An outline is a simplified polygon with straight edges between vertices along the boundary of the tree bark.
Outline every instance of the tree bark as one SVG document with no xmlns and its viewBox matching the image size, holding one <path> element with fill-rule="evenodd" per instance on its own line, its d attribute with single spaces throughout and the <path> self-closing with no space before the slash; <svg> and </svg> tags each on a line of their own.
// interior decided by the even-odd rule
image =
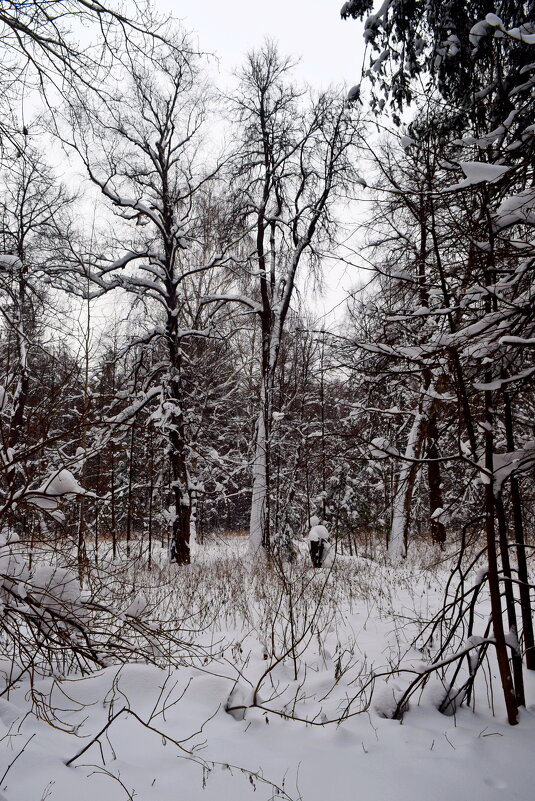
<svg viewBox="0 0 535 801">
<path fill-rule="evenodd" d="M 521 495 L 517 476 L 513 473 L 510 480 L 510 486 L 518 572 L 520 601 L 525 655 L 527 668 L 535 671 L 535 644 L 532 612 L 531 597 L 527 564 Z M 512 410 L 509 392 L 504 391 L 505 426 L 508 451 L 514 451 L 515 447 Z"/>
<path fill-rule="evenodd" d="M 485 466 L 487 473 L 485 480 L 485 525 L 487 545 L 489 590 L 491 603 L 491 615 L 495 644 L 496 653 L 508 720 L 511 725 L 516 725 L 518 721 L 518 707 L 509 662 L 503 624 L 495 533 L 494 469 L 493 446 L 493 417 L 492 392 L 486 390 L 485 395 Z M 488 374 L 487 379 L 491 380 L 492 376 Z"/>
</svg>

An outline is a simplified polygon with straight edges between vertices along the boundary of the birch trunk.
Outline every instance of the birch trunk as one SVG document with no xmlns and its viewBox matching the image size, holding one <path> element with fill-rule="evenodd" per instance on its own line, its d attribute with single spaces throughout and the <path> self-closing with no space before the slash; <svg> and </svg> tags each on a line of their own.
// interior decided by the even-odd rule
<svg viewBox="0 0 535 801">
<path fill-rule="evenodd" d="M 408 531 L 410 520 L 410 512 L 414 488 L 418 469 L 418 465 L 414 461 L 418 455 L 422 437 L 424 416 L 419 410 L 414 416 L 414 420 L 409 435 L 398 477 L 398 481 L 394 497 L 392 520 L 388 548 L 388 554 L 392 562 L 397 563 L 406 556 Z"/>
<path fill-rule="evenodd" d="M 249 549 L 251 556 L 257 556 L 264 544 L 267 512 L 268 489 L 267 482 L 267 445 L 264 408 L 261 408 L 257 418 L 254 461 L 253 462 L 252 492 L 250 518 Z"/>
</svg>

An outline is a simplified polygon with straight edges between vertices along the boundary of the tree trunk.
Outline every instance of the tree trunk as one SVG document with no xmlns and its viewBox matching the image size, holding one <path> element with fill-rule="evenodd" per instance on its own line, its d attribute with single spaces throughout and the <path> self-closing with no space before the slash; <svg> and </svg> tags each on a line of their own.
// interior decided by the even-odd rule
<svg viewBox="0 0 535 801">
<path fill-rule="evenodd" d="M 175 517 L 173 521 L 171 551 L 170 556 L 171 560 L 179 565 L 187 565 L 191 562 L 189 542 L 190 536 L 190 508 L 189 503 L 182 503 L 180 499 L 181 495 L 179 487 L 175 491 Z"/>
<path fill-rule="evenodd" d="M 189 478 L 185 450 L 183 413 L 178 405 L 174 424 L 171 428 L 170 435 L 170 456 L 173 481 L 172 486 L 175 510 L 172 528 L 172 539 L 170 553 L 170 560 L 180 565 L 187 565 L 191 563 L 190 544 L 191 520 L 191 510 L 189 490 Z"/>
<path fill-rule="evenodd" d="M 511 494 L 518 572 L 520 601 L 522 621 L 524 646 L 527 668 L 535 671 L 535 646 L 530 589 L 526 555 L 525 539 L 520 489 L 517 476 L 513 473 L 510 480 Z M 513 452 L 515 448 L 513 421 L 510 396 L 508 392 L 504 391 L 505 426 L 508 451 Z"/>
<path fill-rule="evenodd" d="M 496 514 L 498 525 L 501 558 L 504 586 L 504 592 L 510 637 L 511 659 L 513 672 L 515 695 L 518 706 L 525 706 L 522 657 L 518 643 L 518 630 L 514 592 L 508 546 L 506 514 L 501 493 L 495 497 Z"/>
<path fill-rule="evenodd" d="M 518 708 L 510 669 L 503 624 L 495 534 L 494 469 L 493 446 L 493 417 L 492 394 L 488 389 L 485 393 L 485 465 L 487 472 L 485 488 L 485 525 L 487 544 L 488 566 L 488 576 L 491 605 L 491 615 L 495 644 L 496 653 L 508 720 L 512 726 L 518 723 Z M 491 381 L 493 376 L 489 375 L 486 380 Z"/>
<path fill-rule="evenodd" d="M 249 548 L 251 556 L 258 555 L 260 548 L 269 546 L 269 534 L 267 525 L 268 507 L 267 439 L 266 434 L 264 402 L 262 403 L 257 421 L 255 441 L 255 451 L 253 465 L 252 493 L 250 517 Z"/>
<path fill-rule="evenodd" d="M 443 501 L 441 485 L 441 473 L 438 460 L 439 456 L 438 448 L 437 444 L 438 440 L 438 431 L 435 404 L 433 403 L 426 426 L 427 442 L 426 455 L 428 460 L 427 465 L 427 471 L 429 491 L 430 528 L 432 541 L 437 544 L 443 547 L 446 541 L 446 529 L 444 524 L 439 517 L 434 515 L 438 510 L 443 508 Z"/>
<path fill-rule="evenodd" d="M 418 410 L 414 415 L 414 420 L 409 435 L 399 472 L 397 485 L 394 496 L 392 521 L 388 543 L 388 553 L 393 562 L 398 562 L 406 556 L 412 499 L 418 470 L 418 466 L 415 460 L 418 454 L 422 437 L 423 421 L 423 413 Z"/>
</svg>

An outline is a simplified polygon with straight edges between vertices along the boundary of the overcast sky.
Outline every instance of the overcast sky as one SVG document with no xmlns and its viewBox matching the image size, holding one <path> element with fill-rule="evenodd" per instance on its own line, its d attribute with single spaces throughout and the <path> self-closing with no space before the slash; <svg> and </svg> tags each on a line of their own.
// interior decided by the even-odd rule
<svg viewBox="0 0 535 801">
<path fill-rule="evenodd" d="M 155 0 L 156 7 L 167 10 L 176 18 L 182 20 L 185 29 L 196 33 L 200 50 L 212 52 L 218 57 L 219 87 L 227 85 L 234 70 L 241 65 L 247 52 L 261 46 L 266 36 L 278 42 L 281 54 L 301 59 L 295 77 L 318 89 L 345 84 L 348 88 L 358 82 L 363 51 L 362 26 L 354 21 L 342 21 L 339 12 L 344 0 Z M 318 315 L 327 314 L 327 319 L 332 318 L 328 311 L 336 307 L 335 316 L 341 313 L 344 299 L 347 293 L 355 284 L 357 276 L 338 263 L 331 261 L 324 266 L 325 291 L 321 297 L 309 288 L 307 294 Z"/>
<path fill-rule="evenodd" d="M 313 86 L 323 88 L 331 84 L 347 84 L 351 86 L 357 82 L 362 53 L 362 39 L 359 25 L 353 21 L 342 21 L 339 12 L 343 0 L 259 0 L 174 0 L 161 0 L 155 4 L 160 7 L 163 1 L 174 17 L 182 20 L 186 29 L 193 30 L 198 34 L 200 48 L 214 53 L 220 57 L 219 68 L 223 79 L 242 63 L 244 55 L 252 49 L 260 47 L 266 36 L 279 42 L 282 55 L 300 56 L 299 77 Z"/>
</svg>

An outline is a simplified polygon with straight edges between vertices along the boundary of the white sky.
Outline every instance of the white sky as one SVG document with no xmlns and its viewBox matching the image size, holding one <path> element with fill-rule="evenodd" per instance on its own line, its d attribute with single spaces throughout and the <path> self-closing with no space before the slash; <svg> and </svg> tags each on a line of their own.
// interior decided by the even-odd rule
<svg viewBox="0 0 535 801">
<path fill-rule="evenodd" d="M 243 63 L 246 53 L 261 46 L 266 36 L 278 42 L 281 55 L 300 60 L 295 74 L 298 81 L 307 83 L 317 89 L 344 85 L 349 88 L 359 81 L 363 50 L 362 25 L 350 20 L 343 22 L 339 12 L 344 0 L 205 0 L 155 0 L 156 8 L 171 15 L 182 22 L 185 29 L 196 34 L 200 51 L 212 53 L 218 57 L 216 81 L 221 89 L 232 80 L 232 73 Z M 343 313 L 343 298 L 355 285 L 358 275 L 331 260 L 325 266 L 325 290 L 322 297 L 307 292 L 318 316 L 335 307 L 334 318 Z M 334 315 L 327 315 L 324 325 Z"/>
<path fill-rule="evenodd" d="M 232 81 L 232 73 L 243 63 L 246 53 L 261 46 L 267 36 L 279 44 L 280 54 L 300 61 L 295 71 L 296 79 L 317 89 L 345 85 L 348 89 L 359 80 L 363 49 L 362 25 L 352 21 L 342 21 L 339 13 L 343 0 L 200 0 L 152 0 L 157 12 L 168 14 L 181 21 L 185 30 L 190 31 L 198 40 L 199 49 L 218 57 L 213 63 L 215 81 L 221 89 Z M 311 285 L 303 286 L 302 280 L 297 281 L 304 293 L 308 303 L 312 304 L 319 325 L 328 325 L 343 314 L 345 297 L 358 281 L 357 271 L 331 259 L 324 264 L 324 291 L 320 296 Z M 97 304 L 93 311 L 94 323 L 101 315 L 106 322 L 110 312 L 106 305 L 100 309 Z M 350 219 L 360 216 L 357 203 L 349 212 Z M 82 313 L 82 326 L 85 319 Z"/>
<path fill-rule="evenodd" d="M 351 86 L 357 82 L 362 54 L 361 26 L 353 21 L 342 21 L 340 17 L 341 0 L 234 0 L 156 0 L 155 7 L 168 9 L 171 14 L 182 21 L 186 29 L 198 33 L 200 49 L 217 54 L 220 59 L 220 72 L 223 79 L 242 63 L 245 54 L 261 45 L 266 36 L 279 42 L 281 54 L 300 57 L 299 78 L 318 88 L 325 88 L 329 85 L 347 84 Z"/>
</svg>

